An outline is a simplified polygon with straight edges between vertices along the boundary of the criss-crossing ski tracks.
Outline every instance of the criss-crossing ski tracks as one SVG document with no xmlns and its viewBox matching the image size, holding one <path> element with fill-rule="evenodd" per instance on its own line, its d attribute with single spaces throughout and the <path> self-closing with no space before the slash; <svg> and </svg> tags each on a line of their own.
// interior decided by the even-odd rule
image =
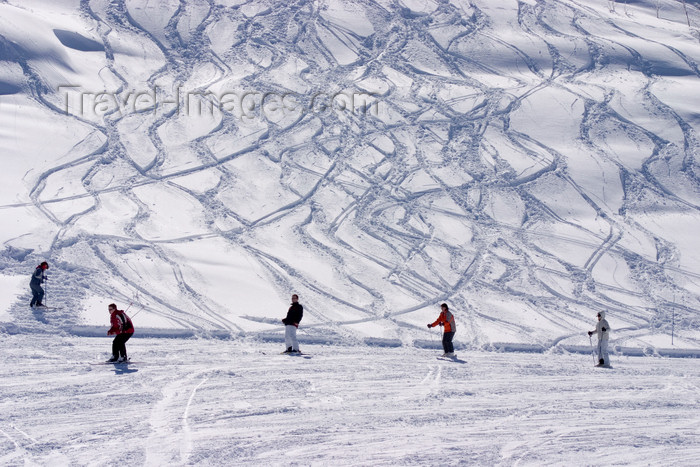
<svg viewBox="0 0 700 467">
<path fill-rule="evenodd" d="M 265 315 L 293 290 L 305 297 L 308 324 L 321 335 L 330 331 L 349 343 L 367 335 L 384 337 L 386 326 L 398 340 L 425 339 L 426 308 L 448 299 L 469 321 L 456 338 L 476 345 L 492 341 L 505 330 L 503 339 L 542 343 L 569 340 L 601 308 L 614 312 L 619 343 L 649 344 L 639 329 L 679 333 L 687 346 L 699 346 L 694 286 L 700 274 L 684 236 L 696 230 L 700 189 L 693 172 L 698 125 L 678 96 L 700 76 L 698 44 L 683 22 L 659 20 L 646 5 L 625 5 L 625 15 L 576 1 L 519 2 L 505 7 L 487 1 L 399 6 L 363 0 L 350 4 L 293 2 L 270 9 L 255 5 L 226 6 L 210 2 L 81 2 L 77 12 L 91 37 L 57 35 L 67 69 L 83 64 L 78 53 L 91 54 L 83 72 L 121 104 L 98 115 L 64 111 L 66 97 L 45 88 L 47 72 L 35 58 L 15 54 L 34 105 L 76 132 L 67 152 L 52 154 L 23 175 L 27 191 L 3 200 L 0 209 L 15 213 L 29 208 L 45 221 L 44 251 L 13 237 L 28 253 L 0 259 L 3 273 L 23 274 L 47 254 L 57 268 L 51 296 L 72 312 L 30 315 L 18 306 L 10 312 L 23 329 L 48 328 L 98 312 L 84 309 L 86 296 L 139 298 L 151 322 L 200 332 L 268 332 L 270 327 L 243 316 Z M 248 95 L 239 110 L 201 115 L 225 91 Z M 163 105 L 150 111 L 128 112 L 136 93 L 152 90 Z M 297 96 L 290 114 L 269 112 L 289 108 L 259 103 L 260 96 Z M 677 324 L 661 311 L 675 291 L 685 315 Z M 198 99 L 200 113 L 189 115 L 173 99 L 181 94 Z M 344 93 L 369 96 L 370 112 L 359 112 Z M 9 1 L 6 14 L 32 14 Z M 524 326 L 522 315 L 543 314 Z M 680 228 L 662 228 L 665 220 Z M 131 53 L 127 42 L 143 52 Z M 689 4 L 691 19 L 698 9 Z"/>
</svg>

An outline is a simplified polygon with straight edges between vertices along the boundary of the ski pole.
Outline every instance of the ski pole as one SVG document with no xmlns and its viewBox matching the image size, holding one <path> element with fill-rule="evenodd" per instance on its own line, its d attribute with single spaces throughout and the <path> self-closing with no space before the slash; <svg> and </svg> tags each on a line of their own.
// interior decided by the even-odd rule
<svg viewBox="0 0 700 467">
<path fill-rule="evenodd" d="M 589 335 L 589 340 L 591 348 L 592 356 L 594 361 L 594 365 L 597 364 L 594 352 L 594 349 L 592 343 L 592 338 L 590 334 Z"/>
<path fill-rule="evenodd" d="M 144 307 L 143 305 L 137 309 L 137 312 L 132 315 L 131 318 L 133 318 L 137 315 L 142 311 L 143 311 Z"/>
<path fill-rule="evenodd" d="M 43 299 L 42 304 L 47 307 L 48 286 L 48 274 L 47 274 L 45 279 L 44 280 L 44 295 Z"/>
</svg>

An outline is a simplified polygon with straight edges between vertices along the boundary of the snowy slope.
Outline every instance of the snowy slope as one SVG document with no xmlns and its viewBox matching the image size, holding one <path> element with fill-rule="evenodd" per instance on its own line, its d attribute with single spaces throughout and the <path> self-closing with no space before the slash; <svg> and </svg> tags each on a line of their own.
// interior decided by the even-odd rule
<svg viewBox="0 0 700 467">
<path fill-rule="evenodd" d="M 113 301 L 139 311 L 136 327 L 248 336 L 277 334 L 291 292 L 299 293 L 306 308 L 305 328 L 310 337 L 354 343 L 373 338 L 408 345 L 433 338 L 424 325 L 436 317 L 439 302 L 447 301 L 458 317 L 458 346 L 476 349 L 498 343 L 582 346 L 597 310 L 607 310 L 616 347 L 671 347 L 672 325 L 675 347 L 699 349 L 700 264 L 696 238 L 700 221 L 700 186 L 697 176 L 700 11 L 696 2 L 687 2 L 689 27 L 680 2 L 643 0 L 624 4 L 600 1 L 291 1 L 9 1 L 0 3 L 0 149 L 3 165 L 0 273 L 11 282 L 27 276 L 44 258 L 52 264 L 47 303 L 63 307 L 51 313 L 29 312 L 27 290 L 19 294 L 0 314 L 11 332 L 51 332 L 57 324 L 86 333 L 106 323 L 106 304 Z"/>
</svg>

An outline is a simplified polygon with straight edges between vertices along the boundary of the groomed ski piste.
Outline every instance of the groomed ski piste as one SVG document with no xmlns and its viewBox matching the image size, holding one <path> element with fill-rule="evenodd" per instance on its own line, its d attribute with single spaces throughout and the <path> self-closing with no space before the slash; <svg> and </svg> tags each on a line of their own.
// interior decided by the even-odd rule
<svg viewBox="0 0 700 467">
<path fill-rule="evenodd" d="M 466 363 L 437 360 L 437 349 L 309 344 L 301 344 L 309 359 L 279 354 L 281 344 L 242 340 L 134 338 L 128 344 L 133 359 L 145 362 L 126 365 L 90 365 L 105 355 L 108 339 L 12 335 L 2 338 L 0 448 L 2 465 L 560 465 L 695 465 L 700 454 L 698 407 L 698 359 L 613 357 L 613 369 L 593 368 L 590 355 L 458 351 L 458 357 Z"/>
<path fill-rule="evenodd" d="M 698 143 L 700 120 L 700 9 L 697 1 L 453 0 L 259 1 L 11 0 L 0 3 L 0 243 L 0 465 L 696 465 L 700 455 L 700 289 Z M 133 318 L 136 334 L 127 344 L 132 364 L 102 365 L 112 352 L 107 305 L 114 302 Z M 293 292 L 306 309 L 299 331 L 302 356 L 284 355 L 283 319 Z M 597 368 L 587 333 L 603 309 L 611 326 L 611 368 Z M 447 302 L 457 321 L 456 360 L 441 359 L 440 330 L 426 328 Z M 50 263 L 44 309 L 30 308 L 29 277 L 42 260 Z"/>
</svg>

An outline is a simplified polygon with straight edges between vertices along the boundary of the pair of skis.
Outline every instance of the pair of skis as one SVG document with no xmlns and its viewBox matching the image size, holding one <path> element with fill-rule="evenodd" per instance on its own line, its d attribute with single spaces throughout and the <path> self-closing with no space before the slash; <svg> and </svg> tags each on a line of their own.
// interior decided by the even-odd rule
<svg viewBox="0 0 700 467">
<path fill-rule="evenodd" d="M 299 352 L 301 351 L 295 352 L 290 352 L 284 351 L 279 354 L 281 355 L 287 355 L 291 357 L 298 357 L 306 359 L 310 359 L 312 358 L 310 354 Z"/>
<path fill-rule="evenodd" d="M 126 361 L 115 361 L 93 362 L 89 363 L 92 365 L 110 365 L 119 366 L 123 365 L 126 366 L 134 364 L 141 364 L 144 362 L 140 362 L 128 360 Z"/>
<path fill-rule="evenodd" d="M 456 356 L 438 356 L 437 359 L 439 360 L 457 363 L 468 363 L 464 360 L 460 359 Z"/>
<path fill-rule="evenodd" d="M 613 368 L 610 364 L 604 365 L 599 364 L 596 360 L 594 348 L 592 342 L 592 338 L 590 333 L 589 335 L 589 339 L 592 355 L 594 362 L 594 367 L 597 368 L 604 368 L 611 369 Z"/>
</svg>

